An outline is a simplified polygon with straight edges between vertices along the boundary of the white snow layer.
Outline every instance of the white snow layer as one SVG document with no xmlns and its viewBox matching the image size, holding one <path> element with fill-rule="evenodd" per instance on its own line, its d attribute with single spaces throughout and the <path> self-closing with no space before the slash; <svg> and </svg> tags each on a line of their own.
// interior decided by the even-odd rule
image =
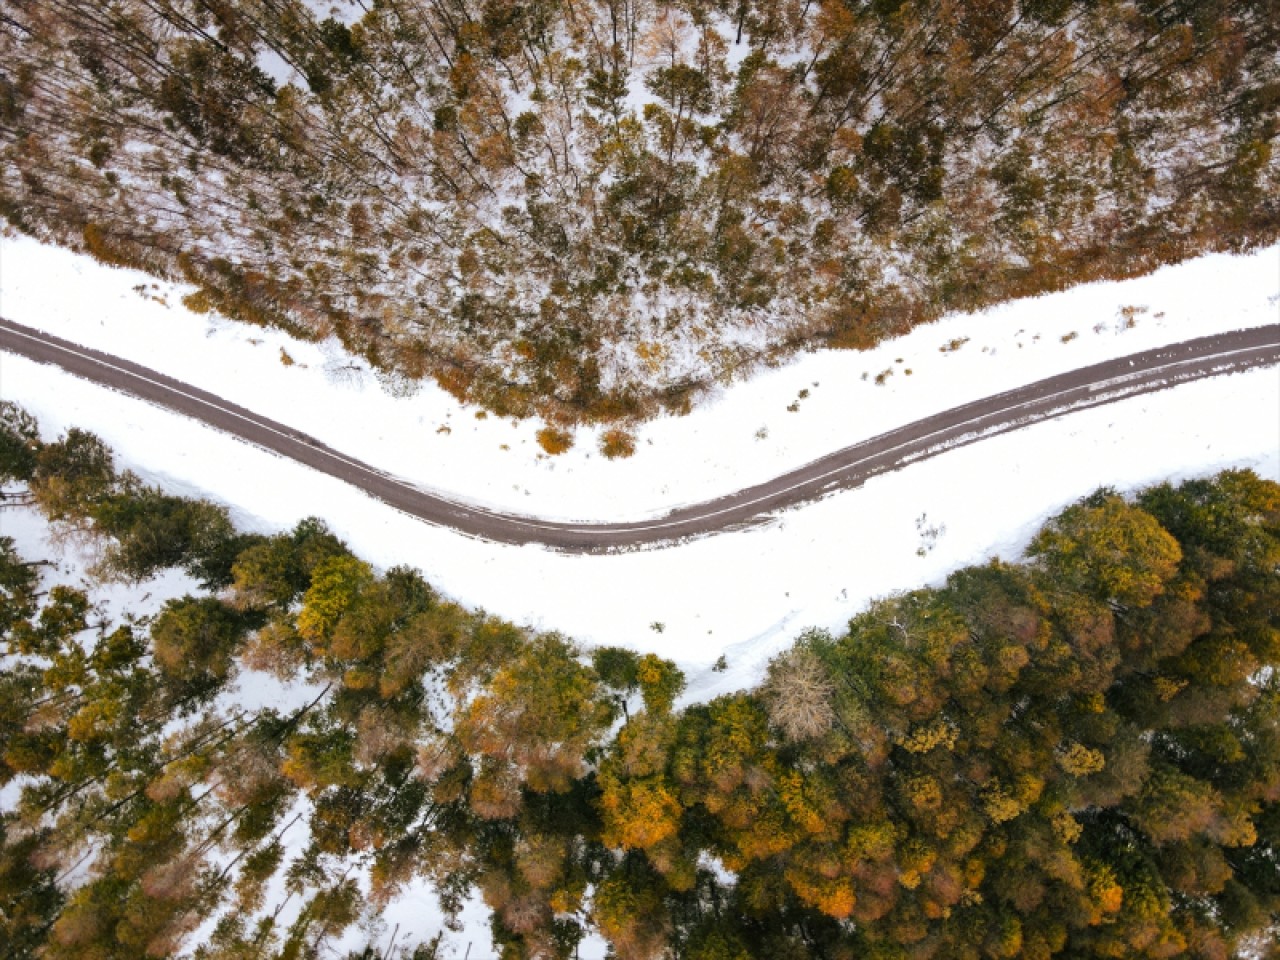
<svg viewBox="0 0 1280 960">
<path fill-rule="evenodd" d="M 583 557 L 478 541 L 420 522 L 331 479 L 180 417 L 21 358 L 0 354 L 0 395 L 30 408 L 50 436 L 75 424 L 103 435 L 128 467 L 176 492 L 210 497 L 230 505 L 237 523 L 265 532 L 286 528 L 307 515 L 321 516 L 362 556 L 380 565 L 413 564 L 445 593 L 469 605 L 591 643 L 624 645 L 670 657 L 687 670 L 693 700 L 753 683 L 770 657 L 808 626 L 838 628 L 876 596 L 940 581 L 952 569 L 993 556 L 1016 557 L 1042 519 L 1101 484 L 1122 489 L 1241 465 L 1280 479 L 1280 371 L 1272 368 L 1214 378 L 1086 411 L 961 448 L 780 516 L 764 527 L 653 551 Z M 155 368 L 310 434 L 339 450 L 428 488 L 497 508 L 560 518 L 610 520 L 649 516 L 759 482 L 882 431 L 944 409 L 1083 365 L 1222 330 L 1260 325 L 1280 320 L 1280 246 L 1243 256 L 1211 255 L 1128 282 L 1095 284 L 970 315 L 953 315 L 866 353 L 821 351 L 726 389 L 686 418 L 662 418 L 639 428 L 636 457 L 611 463 L 595 452 L 593 431 L 582 430 L 568 455 L 548 459 L 533 440 L 538 423 L 483 419 L 430 384 L 410 399 L 391 398 L 331 344 L 317 345 L 185 310 L 178 301 L 185 289 L 21 237 L 0 240 L 0 316 Z M 723 653 L 729 669 L 710 669 Z"/>
</svg>

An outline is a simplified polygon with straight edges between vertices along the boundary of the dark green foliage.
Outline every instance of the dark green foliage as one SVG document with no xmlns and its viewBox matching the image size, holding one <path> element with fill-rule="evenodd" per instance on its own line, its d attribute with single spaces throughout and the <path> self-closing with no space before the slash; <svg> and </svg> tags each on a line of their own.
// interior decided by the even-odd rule
<svg viewBox="0 0 1280 960">
<path fill-rule="evenodd" d="M 1228 571 L 1220 565 L 1224 561 L 1236 567 L 1247 565 L 1264 572 L 1275 560 L 1275 544 L 1267 529 L 1276 524 L 1280 506 L 1274 487 L 1248 471 L 1227 471 L 1210 480 L 1189 480 L 1175 487 L 1167 483 L 1146 491 L 1139 498 L 1139 504 L 1181 543 L 1188 563 L 1204 576 L 1214 580 L 1215 566 L 1219 575 Z"/>
<path fill-rule="evenodd" d="M 211 587 L 226 586 L 231 580 L 230 565 L 243 549 L 257 541 L 250 535 L 237 535 L 223 508 L 206 501 L 172 496 L 142 482 L 131 473 L 117 474 L 110 451 L 97 435 L 74 428 L 53 444 L 39 444 L 34 422 L 18 407 L 8 412 L 17 425 L 10 434 L 27 445 L 12 448 L 21 453 L 24 474 L 36 504 L 49 518 L 104 538 L 106 544 L 98 572 L 108 578 L 139 582 L 167 567 L 184 567 Z"/>
<path fill-rule="evenodd" d="M 627 698 L 638 689 L 639 683 L 640 657 L 635 652 L 620 647 L 598 647 L 592 651 L 591 658 L 594 670 L 601 683 L 611 691 L 615 702 L 622 712 L 627 712 Z"/>
<path fill-rule="evenodd" d="M 36 454 L 35 467 L 31 480 L 31 490 L 39 507 L 52 521 L 84 522 L 113 489 L 117 481 L 111 452 L 97 435 L 73 427 L 57 442 L 42 446 Z"/>
<path fill-rule="evenodd" d="M 87 628 L 88 599 L 82 591 L 59 584 L 48 590 L 48 599 L 39 610 L 38 615 L 25 619 L 16 619 L 9 628 L 7 638 L 14 649 L 26 654 L 46 655 L 56 652 L 76 635 Z M 29 604 L 17 612 L 25 612 L 34 608 Z"/>
<path fill-rule="evenodd" d="M 63 905 L 65 897 L 55 885 L 55 871 L 37 868 L 32 861 L 37 850 L 45 838 L 38 834 L 14 837 L 9 835 L 17 819 L 7 814 L 0 818 L 0 905 L 0 941 L 6 945 L 6 956 L 15 960 L 30 960 L 38 956 L 37 950 L 45 941 L 48 931 Z"/>
<path fill-rule="evenodd" d="M 0 484 L 17 482 L 28 483 L 34 476 L 40 444 L 37 422 L 23 408 L 9 401 L 0 401 Z"/>
<path fill-rule="evenodd" d="M 35 612 L 38 581 L 37 565 L 22 560 L 14 549 L 12 537 L 0 537 L 0 635 L 6 634 L 20 622 L 29 619 Z"/>
<path fill-rule="evenodd" d="M 199 581 L 205 589 L 219 590 L 230 586 L 234 580 L 233 567 L 238 558 L 254 547 L 265 543 L 267 539 L 263 535 L 230 531 L 229 535 L 221 535 L 222 530 L 216 530 L 217 536 L 200 538 L 186 558 L 185 563 L 187 571 Z"/>
<path fill-rule="evenodd" d="M 156 104 L 174 121 L 215 154 L 252 165 L 265 159 L 265 145 L 261 143 L 253 121 L 253 101 L 274 92 L 274 84 L 261 70 L 214 43 L 187 40 L 177 43 L 173 50 L 174 70 L 165 77 L 156 95 Z"/>
<path fill-rule="evenodd" d="M 246 616 L 213 597 L 187 597 L 168 601 L 152 625 L 150 633 L 154 658 L 166 680 L 178 685 L 216 686 L 224 682 L 232 669 L 233 661 L 250 622 Z"/>
<path fill-rule="evenodd" d="M 231 567 L 233 595 L 237 604 L 250 609 L 263 608 L 281 610 L 287 607 L 310 586 L 312 570 L 328 559 L 346 554 L 346 549 L 340 540 L 329 532 L 322 520 L 309 518 L 300 523 L 289 533 L 254 542 L 236 558 Z"/>
<path fill-rule="evenodd" d="M 198 575 L 226 582 L 220 561 L 232 547 L 244 544 L 235 534 L 224 508 L 205 501 L 171 496 L 154 487 L 145 487 L 135 482 L 127 482 L 122 490 L 102 499 L 90 512 L 97 531 L 115 541 L 105 552 L 101 565 L 103 572 L 109 576 L 125 580 L 142 581 L 159 570 L 171 567 L 184 567 Z"/>
</svg>

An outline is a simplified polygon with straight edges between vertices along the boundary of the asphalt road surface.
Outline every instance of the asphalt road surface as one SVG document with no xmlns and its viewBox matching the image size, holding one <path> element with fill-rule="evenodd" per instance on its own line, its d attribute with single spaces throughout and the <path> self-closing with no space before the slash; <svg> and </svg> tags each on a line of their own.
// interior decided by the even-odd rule
<svg viewBox="0 0 1280 960">
<path fill-rule="evenodd" d="M 669 545 L 680 541 L 764 523 L 786 508 L 863 484 L 869 478 L 963 445 L 1080 410 L 1210 376 L 1280 363 L 1280 324 L 1200 338 L 1078 369 L 933 415 L 840 450 L 776 478 L 717 499 L 679 508 L 659 518 L 619 523 L 569 523 L 486 510 L 425 491 L 330 448 L 311 437 L 145 367 L 0 319 L 0 349 L 62 368 L 75 375 L 188 416 L 268 450 L 335 477 L 412 516 L 478 538 L 514 544 L 536 543 L 570 553 L 597 553 Z"/>
</svg>

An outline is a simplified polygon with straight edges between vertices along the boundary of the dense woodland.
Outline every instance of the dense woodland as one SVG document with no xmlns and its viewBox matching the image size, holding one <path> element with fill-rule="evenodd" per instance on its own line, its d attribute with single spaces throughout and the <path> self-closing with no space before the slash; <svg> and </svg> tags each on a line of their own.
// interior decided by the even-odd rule
<svg viewBox="0 0 1280 960">
<path fill-rule="evenodd" d="M 300 0 L 7 0 L 0 14 L 0 210 L 18 229 L 198 286 L 187 304 L 312 337 L 335 335 L 378 368 L 393 391 L 431 375 L 454 394 L 508 415 L 621 422 L 688 407 L 700 391 L 809 345 L 865 346 L 939 315 L 1100 277 L 1129 275 L 1209 249 L 1244 248 L 1280 234 L 1280 2 L 1267 0 L 357 0 L 339 20 Z"/>
<path fill-rule="evenodd" d="M 503 958 L 569 958 L 586 930 L 606 937 L 617 960 L 923 960 L 927 958 L 1261 958 L 1280 954 L 1280 486 L 1245 470 L 1146 490 L 1130 501 L 1103 489 L 1050 520 L 1019 563 L 992 562 L 953 573 L 944 586 L 884 599 L 853 619 L 840 636 L 812 631 L 774 660 L 758 688 L 677 709 L 684 679 L 672 663 L 612 646 L 585 651 L 558 634 L 537 634 L 443 599 L 412 569 L 371 570 L 316 519 L 274 536 L 237 533 L 220 507 L 167 495 L 118 470 L 102 441 L 78 429 L 43 443 L 31 418 L 9 403 L 0 408 L 0 469 L 7 504 L 35 504 L 62 536 L 97 548 L 99 577 L 134 581 L 179 566 L 203 584 L 151 616 L 108 622 L 85 595 L 0 539 L 0 928 L 9 957 L 69 960 L 186 956 L 212 960 L 324 957 L 344 931 L 369 944 L 349 957 L 437 957 L 435 930 L 407 940 L 377 926 L 381 908 L 412 884 L 430 883 L 446 915 L 473 891 L 492 909 L 492 942 Z M 281 684 L 266 706 L 247 705 L 270 676 Z"/>
</svg>

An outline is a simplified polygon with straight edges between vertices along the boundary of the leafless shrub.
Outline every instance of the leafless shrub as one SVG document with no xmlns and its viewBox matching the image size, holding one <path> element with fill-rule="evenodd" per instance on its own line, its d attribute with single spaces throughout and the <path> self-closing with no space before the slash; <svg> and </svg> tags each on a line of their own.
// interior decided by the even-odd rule
<svg viewBox="0 0 1280 960">
<path fill-rule="evenodd" d="M 801 645 L 774 658 L 769 665 L 763 691 L 771 722 L 790 740 L 802 740 L 816 738 L 830 730 L 835 718 L 830 699 L 834 689 L 825 667 L 815 652 Z"/>
</svg>

